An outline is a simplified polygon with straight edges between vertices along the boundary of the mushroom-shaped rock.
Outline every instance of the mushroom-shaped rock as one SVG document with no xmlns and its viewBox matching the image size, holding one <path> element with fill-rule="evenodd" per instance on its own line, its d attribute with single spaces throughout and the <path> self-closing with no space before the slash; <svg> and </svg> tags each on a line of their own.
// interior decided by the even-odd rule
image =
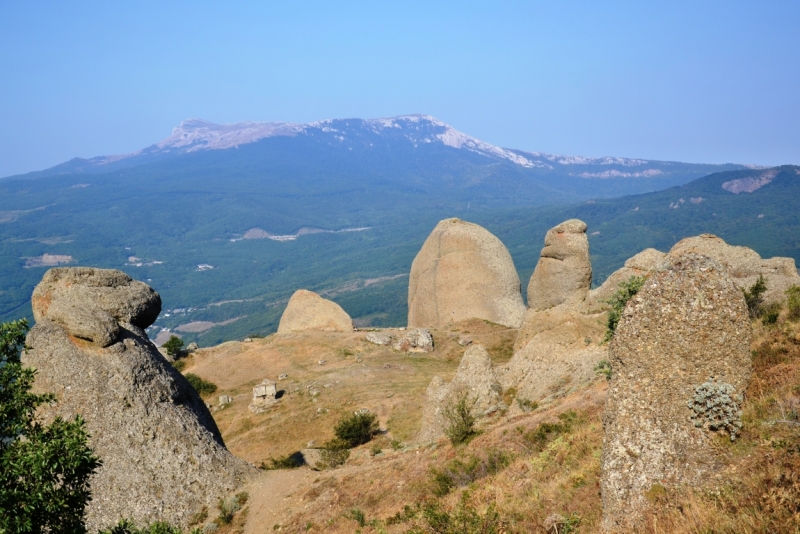
<svg viewBox="0 0 800 534">
<path fill-rule="evenodd" d="M 715 430 L 735 438 L 741 426 L 739 407 L 751 373 L 750 343 L 752 338 L 750 322 L 742 293 L 721 264 L 708 257 L 690 253 L 670 258 L 659 270 L 652 272 L 642 288 L 627 304 L 610 345 L 611 380 L 603 419 L 604 439 L 601 463 L 601 485 L 605 532 L 641 532 L 648 505 L 646 494 L 658 484 L 669 488 L 696 487 L 712 479 L 720 464 L 719 448 L 711 437 Z"/>
<path fill-rule="evenodd" d="M 434 377 L 426 392 L 426 402 L 423 409 L 422 427 L 418 436 L 418 441 L 425 442 L 436 440 L 444 434 L 448 424 L 445 414 L 447 407 L 458 401 L 459 397 L 463 395 L 471 405 L 473 415 L 479 417 L 500 409 L 502 389 L 495 375 L 490 355 L 482 345 L 475 344 L 466 349 L 452 382 L 447 384 L 438 376 Z"/>
<path fill-rule="evenodd" d="M 323 298 L 311 291 L 301 289 L 295 292 L 290 299 L 286 309 L 281 317 L 277 333 L 286 333 L 311 330 L 334 332 L 353 332 L 354 330 L 351 318 L 339 305 L 332 301 Z"/>
<path fill-rule="evenodd" d="M 135 282 L 119 271 L 81 268 L 57 268 L 47 272 L 35 290 L 33 306 L 37 322 L 28 335 L 26 343 L 30 348 L 23 356 L 24 365 L 37 368 L 34 391 L 55 393 L 58 402 L 41 407 L 42 417 L 71 419 L 80 414 L 86 422 L 91 447 L 104 463 L 90 481 L 93 497 L 86 510 L 87 528 L 93 532 L 115 526 L 121 518 L 129 518 L 142 525 L 162 520 L 188 528 L 192 514 L 213 506 L 241 483 L 254 470 L 227 450 L 215 423 L 205 404 L 185 378 L 168 363 L 142 330 L 156 318 L 160 300 L 157 293 L 141 282 Z"/>
<path fill-rule="evenodd" d="M 587 225 L 583 221 L 572 219 L 562 223 L 548 231 L 545 237 L 545 247 L 541 250 L 540 258 L 528 284 L 528 306 L 535 310 L 541 310 L 556 306 L 570 299 L 585 299 L 591 286 L 592 270 L 589 255 L 589 246 L 586 234 Z"/>
<path fill-rule="evenodd" d="M 154 322 L 161 310 L 161 298 L 155 291 L 144 283 L 133 280 L 123 272 L 116 270 L 77 267 L 50 269 L 36 287 L 31 298 L 34 317 L 37 322 L 47 319 L 64 328 L 71 336 L 89 341 L 100 347 L 107 347 L 116 341 L 119 334 L 119 323 L 145 328 Z"/>
<path fill-rule="evenodd" d="M 525 309 L 520 290 L 520 281 L 509 252 L 500 240 L 481 226 L 454 218 L 444 220 L 438 223 L 413 261 L 410 274 L 408 304 L 409 308 L 408 323 L 409 327 L 436 327 L 469 319 L 478 318 L 515 328 L 520 326 Z"/>
</svg>

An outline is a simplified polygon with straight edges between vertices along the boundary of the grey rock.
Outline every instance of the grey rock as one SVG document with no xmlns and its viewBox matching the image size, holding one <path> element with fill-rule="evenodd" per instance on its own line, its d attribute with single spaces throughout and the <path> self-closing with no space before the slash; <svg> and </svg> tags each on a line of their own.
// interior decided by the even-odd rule
<svg viewBox="0 0 800 534">
<path fill-rule="evenodd" d="M 421 352 L 432 352 L 434 349 L 434 342 L 433 337 L 429 329 L 423 328 L 415 328 L 408 331 L 393 344 L 393 348 L 400 351 L 420 353 Z"/>
<path fill-rule="evenodd" d="M 231 396 L 226 395 L 223 395 L 219 396 L 218 401 L 220 406 L 224 406 L 231 403 L 233 400 Z"/>
<path fill-rule="evenodd" d="M 199 349 L 199 347 L 197 343 L 196 342 L 192 342 L 187 346 L 185 350 L 188 352 L 193 352 Z"/>
<path fill-rule="evenodd" d="M 730 432 L 730 426 L 707 423 L 717 415 L 692 410 L 694 397 L 705 391 L 735 397 L 745 391 L 751 372 L 750 345 L 752 336 L 750 322 L 742 293 L 721 264 L 711 258 L 693 253 L 669 257 L 666 264 L 651 274 L 640 291 L 627 305 L 610 345 L 609 358 L 613 370 L 603 422 L 605 434 L 601 462 L 601 486 L 603 506 L 603 527 L 607 532 L 640 531 L 649 503 L 644 495 L 657 483 L 667 487 L 701 487 L 721 465 L 720 453 L 711 440 L 714 431 Z M 736 413 L 732 408 L 719 413 Z"/>
<path fill-rule="evenodd" d="M 374 344 L 385 346 L 391 344 L 394 338 L 392 335 L 386 333 L 378 332 L 369 332 L 366 336 L 366 340 Z"/>
<path fill-rule="evenodd" d="M 26 342 L 31 348 L 23 357 L 24 364 L 38 369 L 34 388 L 36 392 L 54 392 L 59 402 L 42 408 L 41 416 L 47 420 L 57 416 L 69 419 L 80 413 L 85 420 L 92 448 L 104 463 L 91 480 L 93 498 L 86 510 L 87 527 L 91 531 L 112 527 L 122 518 L 129 518 L 141 524 L 162 520 L 186 527 L 191 516 L 205 506 L 212 509 L 220 499 L 234 490 L 256 471 L 227 450 L 208 408 L 184 377 L 167 362 L 142 330 L 155 320 L 160 303 L 157 292 L 117 271 L 77 268 L 50 270 L 34 292 L 34 308 L 38 322 L 30 331 Z M 109 317 L 117 322 L 116 334 L 99 335 L 113 330 Z"/>
</svg>

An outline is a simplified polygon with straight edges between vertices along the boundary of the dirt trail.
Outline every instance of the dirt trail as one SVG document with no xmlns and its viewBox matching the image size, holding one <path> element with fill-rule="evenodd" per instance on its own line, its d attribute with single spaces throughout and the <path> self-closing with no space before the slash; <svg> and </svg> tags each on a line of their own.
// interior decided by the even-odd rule
<svg viewBox="0 0 800 534">
<path fill-rule="evenodd" d="M 300 469 L 268 471 L 249 484 L 245 489 L 249 494 L 248 506 L 249 510 L 243 534 L 260 534 L 273 531 L 274 524 L 282 524 L 302 507 L 302 493 L 299 489 L 308 488 L 312 482 L 320 474 L 305 468 Z"/>
</svg>

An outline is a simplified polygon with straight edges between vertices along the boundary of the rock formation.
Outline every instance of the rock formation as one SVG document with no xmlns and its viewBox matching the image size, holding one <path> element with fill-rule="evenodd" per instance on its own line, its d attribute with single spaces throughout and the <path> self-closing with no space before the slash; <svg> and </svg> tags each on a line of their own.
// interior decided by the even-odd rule
<svg viewBox="0 0 800 534">
<path fill-rule="evenodd" d="M 460 395 L 466 395 L 468 402 L 474 402 L 472 410 L 474 415 L 483 416 L 504 407 L 501 400 L 502 389 L 495 375 L 489 354 L 481 344 L 475 344 L 466 349 L 452 382 L 448 384 L 438 376 L 434 377 L 426 392 L 426 400 L 423 410 L 422 426 L 417 439 L 422 442 L 433 441 L 444 435 L 448 423 L 443 413 L 447 407 L 458 400 Z"/>
<path fill-rule="evenodd" d="M 544 247 L 528 287 L 529 308 L 526 312 L 515 342 L 514 355 L 507 365 L 498 370 L 498 376 L 504 388 L 516 388 L 518 399 L 534 401 L 560 396 L 596 377 L 594 369 L 598 362 L 606 357 L 607 348 L 599 345 L 604 329 L 601 313 L 588 311 L 587 302 L 592 274 L 585 223 L 572 218 L 547 231 Z"/>
<path fill-rule="evenodd" d="M 627 260 L 622 268 L 614 272 L 605 280 L 601 286 L 591 291 L 587 303 L 589 309 L 602 309 L 607 307 L 607 302 L 614 294 L 618 289 L 621 283 L 635 276 L 642 276 L 654 270 L 664 262 L 666 258 L 666 254 L 652 248 L 647 248 Z"/>
<path fill-rule="evenodd" d="M 206 406 L 183 376 L 165 361 L 143 330 L 156 319 L 160 308 L 160 296 L 150 288 L 119 271 L 84 268 L 56 268 L 47 272 L 33 293 L 33 308 L 37 324 L 31 329 L 26 342 L 31 348 L 23 357 L 24 364 L 37 369 L 35 390 L 56 393 L 58 403 L 43 409 L 42 417 L 83 415 L 90 436 L 90 445 L 104 464 L 91 479 L 92 499 L 87 509 L 87 525 L 90 531 L 110 527 L 125 517 L 142 524 L 162 519 L 186 527 L 189 518 L 204 506 L 213 509 L 219 498 L 234 490 L 251 471 L 249 466 L 229 453 Z"/>
<path fill-rule="evenodd" d="M 432 352 L 434 349 L 434 342 L 433 337 L 429 329 L 425 328 L 415 328 L 410 330 L 404 335 L 393 343 L 392 347 L 396 350 L 407 352 Z"/>
<path fill-rule="evenodd" d="M 257 414 L 265 412 L 269 408 L 278 402 L 278 392 L 276 383 L 268 379 L 264 379 L 261 384 L 256 385 L 253 389 L 252 401 L 248 408 L 251 413 Z"/>
<path fill-rule="evenodd" d="M 298 290 L 291 297 L 281 318 L 277 332 L 280 334 L 301 331 L 312 330 L 334 332 L 353 332 L 354 330 L 351 318 L 339 305 L 332 301 L 323 298 L 313 292 L 306 290 Z"/>
<path fill-rule="evenodd" d="M 483 319 L 514 328 L 520 326 L 525 309 L 520 292 L 520 282 L 510 254 L 500 240 L 480 226 L 454 218 L 440 221 L 425 242 L 413 262 L 410 275 L 408 304 L 409 308 L 408 327 L 437 327 L 473 318 Z"/>
<path fill-rule="evenodd" d="M 751 372 L 750 350 L 751 330 L 743 295 L 721 264 L 708 257 L 690 253 L 670 257 L 667 264 L 652 273 L 641 290 L 627 305 L 610 346 L 610 359 L 613 371 L 604 418 L 605 439 L 603 444 L 601 486 L 604 511 L 603 526 L 607 532 L 641 530 L 639 522 L 648 505 L 646 494 L 661 487 L 697 486 L 707 481 L 718 460 L 711 446 L 710 435 L 714 429 L 735 436 L 739 429 L 738 408 Z"/>
<path fill-rule="evenodd" d="M 763 275 L 767 280 L 767 291 L 764 296 L 766 302 L 779 302 L 784 300 L 786 289 L 793 285 L 800 285 L 800 280 L 794 258 L 776 257 L 764 259 L 756 252 L 748 247 L 728 245 L 723 239 L 711 234 L 703 234 L 699 236 L 686 238 L 678 242 L 669 252 L 669 256 L 674 257 L 690 252 L 704 255 L 712 258 L 724 266 L 735 283 L 740 287 L 749 288 L 755 283 L 759 275 Z"/>
<path fill-rule="evenodd" d="M 585 299 L 591 286 L 592 270 L 589 255 L 589 246 L 586 234 L 587 226 L 582 220 L 572 219 L 560 224 L 547 232 L 539 260 L 529 282 L 527 291 L 528 306 L 537 312 L 561 304 L 568 300 L 579 301 Z"/>
</svg>

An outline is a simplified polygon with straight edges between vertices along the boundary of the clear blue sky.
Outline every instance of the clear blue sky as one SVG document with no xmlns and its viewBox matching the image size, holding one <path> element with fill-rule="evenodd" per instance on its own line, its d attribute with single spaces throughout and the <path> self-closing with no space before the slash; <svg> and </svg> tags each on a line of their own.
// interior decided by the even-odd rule
<svg viewBox="0 0 800 534">
<path fill-rule="evenodd" d="M 800 163 L 800 5 L 799 1 L 547 2 L 303 2 L 147 2 L 52 2 L 0 0 L 0 176 L 45 168 L 72 158 L 130 152 L 165 138 L 182 119 L 196 117 L 222 123 L 249 120 L 307 122 L 324 118 L 381 117 L 412 113 L 432 114 L 469 134 L 498 145 L 535 151 L 592 156 L 610 155 L 699 162 Z"/>
</svg>

